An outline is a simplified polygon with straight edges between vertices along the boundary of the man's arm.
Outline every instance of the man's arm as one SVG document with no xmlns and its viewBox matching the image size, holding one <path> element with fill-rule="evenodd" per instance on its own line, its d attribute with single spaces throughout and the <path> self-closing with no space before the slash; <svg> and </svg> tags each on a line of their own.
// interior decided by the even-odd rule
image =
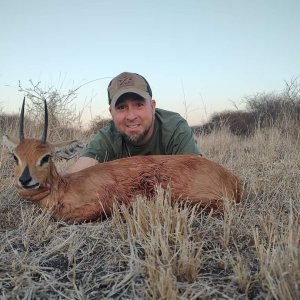
<svg viewBox="0 0 300 300">
<path fill-rule="evenodd" d="M 67 170 L 66 174 L 74 173 L 86 168 L 93 166 L 99 163 L 97 160 L 89 157 L 81 157 Z"/>
</svg>

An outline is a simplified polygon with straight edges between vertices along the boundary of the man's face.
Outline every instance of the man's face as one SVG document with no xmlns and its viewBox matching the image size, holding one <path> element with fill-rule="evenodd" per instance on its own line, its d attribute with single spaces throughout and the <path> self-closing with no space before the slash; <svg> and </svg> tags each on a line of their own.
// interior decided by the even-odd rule
<svg viewBox="0 0 300 300">
<path fill-rule="evenodd" d="M 123 136 L 126 140 L 135 145 L 142 145 L 146 143 L 152 135 L 154 127 L 154 119 L 155 109 L 156 105 L 155 100 L 148 99 L 144 99 L 137 95 L 132 93 L 128 93 L 121 96 L 114 107 L 110 107 L 110 111 L 115 125 L 118 130 Z"/>
</svg>

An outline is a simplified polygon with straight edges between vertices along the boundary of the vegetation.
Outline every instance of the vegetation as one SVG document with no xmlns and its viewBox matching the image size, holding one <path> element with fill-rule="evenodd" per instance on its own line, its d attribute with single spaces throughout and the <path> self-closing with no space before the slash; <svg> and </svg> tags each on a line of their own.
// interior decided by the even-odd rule
<svg viewBox="0 0 300 300">
<path fill-rule="evenodd" d="M 300 84 L 296 77 L 289 82 L 286 82 L 285 88 L 282 92 L 276 93 L 259 93 L 255 95 L 247 97 L 244 100 L 246 104 L 246 110 L 242 111 L 238 110 L 234 111 L 227 111 L 219 113 L 213 115 L 207 123 L 201 126 L 195 126 L 194 131 L 199 134 L 209 134 L 215 130 L 220 130 L 226 126 L 232 134 L 243 136 L 253 135 L 257 128 L 266 128 L 275 126 L 280 128 L 283 130 L 290 130 L 292 127 L 298 130 L 294 133 L 299 136 L 300 118 Z"/>
<path fill-rule="evenodd" d="M 96 116 L 95 118 L 90 121 L 89 127 L 86 133 L 87 134 L 94 134 L 100 129 L 106 126 L 111 120 L 110 118 L 103 118 L 100 116 Z"/>
<path fill-rule="evenodd" d="M 116 205 L 113 216 L 105 221 L 75 225 L 69 225 L 53 219 L 33 204 L 20 199 L 15 190 L 13 178 L 14 161 L 0 144 L 0 290 L 2 299 L 232 299 L 300 299 L 300 293 L 300 167 L 299 154 L 300 140 L 295 120 L 283 118 L 284 122 L 274 122 L 266 126 L 256 126 L 249 136 L 234 135 L 227 126 L 198 137 L 204 155 L 222 164 L 237 174 L 244 183 L 245 190 L 244 201 L 236 206 L 226 201 L 224 216 L 215 216 L 209 213 L 197 213 L 190 207 L 171 206 L 168 200 L 170 191 L 164 191 L 158 188 L 156 196 L 152 199 L 137 198 L 131 209 Z M 67 168 L 66 162 L 58 162 L 60 170 Z"/>
<path fill-rule="evenodd" d="M 48 124 L 49 132 L 48 136 L 50 141 L 56 141 L 68 139 L 73 139 L 79 132 L 82 133 L 81 112 L 77 113 L 74 101 L 77 97 L 78 91 L 82 85 L 77 87 L 72 88 L 64 92 L 62 85 L 58 88 L 54 86 L 42 86 L 41 81 L 35 83 L 30 79 L 28 87 L 23 87 L 19 81 L 19 91 L 23 93 L 26 99 L 26 113 L 30 117 L 25 124 L 30 135 L 36 135 L 43 129 L 44 119 L 44 100 L 47 101 L 49 119 Z"/>
</svg>

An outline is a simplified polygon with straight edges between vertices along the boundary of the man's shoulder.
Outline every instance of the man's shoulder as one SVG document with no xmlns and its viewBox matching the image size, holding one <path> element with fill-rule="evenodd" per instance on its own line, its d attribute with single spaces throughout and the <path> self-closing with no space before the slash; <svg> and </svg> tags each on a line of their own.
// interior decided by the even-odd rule
<svg viewBox="0 0 300 300">
<path fill-rule="evenodd" d="M 176 124 L 183 122 L 187 122 L 185 120 L 179 113 L 171 111 L 158 108 L 157 107 L 155 114 L 159 122 L 165 126 L 169 126 L 167 125 L 173 126 Z"/>
<path fill-rule="evenodd" d="M 156 109 L 156 120 L 159 130 L 161 134 L 162 142 L 163 144 L 167 144 L 171 141 L 169 140 L 177 139 L 178 134 L 185 133 L 185 134 L 189 133 L 189 127 L 186 121 L 180 114 L 175 112 L 162 109 Z"/>
<path fill-rule="evenodd" d="M 199 154 L 201 153 L 196 144 L 196 142 L 192 131 L 186 120 L 179 114 L 175 112 L 160 109 L 156 109 L 156 118 L 160 134 L 162 146 L 166 154 Z"/>
<path fill-rule="evenodd" d="M 114 121 L 110 121 L 107 125 L 101 128 L 96 132 L 96 136 L 106 136 L 111 138 L 116 136 L 120 134 L 119 133 L 115 127 L 115 126 L 113 122 Z"/>
</svg>

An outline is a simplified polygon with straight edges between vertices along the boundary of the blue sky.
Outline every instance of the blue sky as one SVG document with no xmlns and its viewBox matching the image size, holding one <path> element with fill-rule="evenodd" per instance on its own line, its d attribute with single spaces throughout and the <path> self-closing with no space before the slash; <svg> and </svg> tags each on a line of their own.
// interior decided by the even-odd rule
<svg viewBox="0 0 300 300">
<path fill-rule="evenodd" d="M 289 80 L 300 75 L 300 1 L 240 0 L 187 0 L 183 1 L 155 0 L 146 1 L 128 0 L 53 0 L 49 1 L 27 0 L 0 0 L 0 107 L 7 112 L 15 112 L 19 110 L 23 95 L 18 90 L 18 80 L 25 87 L 29 87 L 29 80 L 36 82 L 41 81 L 44 86 L 61 86 L 66 91 L 70 88 L 103 77 L 81 88 L 75 106 L 81 110 L 86 105 L 83 120 L 87 121 L 96 115 L 109 116 L 106 89 L 111 78 L 124 71 L 136 72 L 146 77 L 150 84 L 158 107 L 176 111 L 184 115 L 186 107 L 188 121 L 192 125 L 205 121 L 211 113 L 234 108 L 233 102 L 243 109 L 243 97 L 262 92 L 281 91 L 284 87 L 284 80 Z"/>
</svg>

